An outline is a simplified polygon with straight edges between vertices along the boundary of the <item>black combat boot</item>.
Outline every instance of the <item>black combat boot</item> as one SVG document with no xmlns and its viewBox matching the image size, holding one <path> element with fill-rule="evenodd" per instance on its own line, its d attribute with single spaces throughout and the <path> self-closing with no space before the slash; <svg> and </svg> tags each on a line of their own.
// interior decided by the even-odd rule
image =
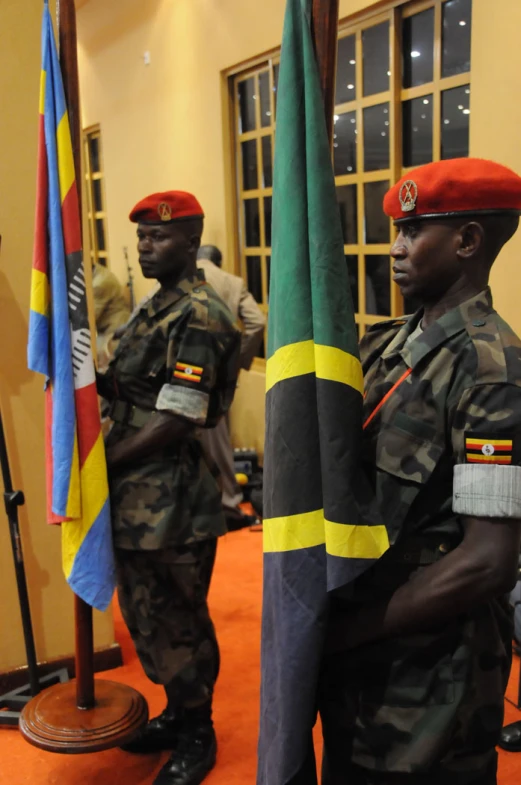
<svg viewBox="0 0 521 785">
<path fill-rule="evenodd" d="M 182 713 L 178 710 L 173 709 L 168 707 L 158 716 L 149 721 L 133 740 L 120 748 L 126 751 L 138 754 L 144 754 L 153 753 L 164 750 L 172 750 L 177 746 L 179 734 L 183 726 Z"/>
<path fill-rule="evenodd" d="M 215 765 L 217 750 L 217 743 L 211 716 L 211 707 L 201 707 L 196 709 L 185 710 L 182 729 L 178 734 L 178 742 L 171 757 L 163 767 L 154 781 L 153 785 L 200 785 Z"/>
</svg>

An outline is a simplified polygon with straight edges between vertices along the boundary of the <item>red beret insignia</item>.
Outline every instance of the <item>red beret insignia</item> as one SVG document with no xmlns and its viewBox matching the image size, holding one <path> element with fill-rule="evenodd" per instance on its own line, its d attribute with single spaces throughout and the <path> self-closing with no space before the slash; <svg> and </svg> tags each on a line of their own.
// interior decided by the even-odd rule
<svg viewBox="0 0 521 785">
<path fill-rule="evenodd" d="M 161 202 L 158 206 L 157 210 L 160 217 L 162 221 L 170 221 L 172 217 L 172 212 L 171 208 L 169 204 L 165 202 Z"/>
<path fill-rule="evenodd" d="M 407 180 L 402 185 L 399 193 L 399 197 L 401 208 L 403 212 L 410 212 L 414 210 L 418 196 L 418 188 L 416 184 L 413 180 Z"/>
</svg>

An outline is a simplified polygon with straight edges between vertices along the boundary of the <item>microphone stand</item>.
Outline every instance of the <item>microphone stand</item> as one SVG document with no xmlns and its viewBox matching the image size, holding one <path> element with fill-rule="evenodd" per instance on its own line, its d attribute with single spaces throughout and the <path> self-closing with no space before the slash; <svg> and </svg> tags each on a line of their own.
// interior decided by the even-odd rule
<svg viewBox="0 0 521 785">
<path fill-rule="evenodd" d="M 26 703 L 39 692 L 42 687 L 55 683 L 68 681 L 68 673 L 64 667 L 39 679 L 34 639 L 20 533 L 18 515 L 18 508 L 25 503 L 23 491 L 13 489 L 9 461 L 1 411 L 0 412 L 0 460 L 4 491 L 3 497 L 8 521 L 15 571 L 29 677 L 29 683 L 0 696 L 0 726 L 17 726 L 20 714 Z"/>
</svg>

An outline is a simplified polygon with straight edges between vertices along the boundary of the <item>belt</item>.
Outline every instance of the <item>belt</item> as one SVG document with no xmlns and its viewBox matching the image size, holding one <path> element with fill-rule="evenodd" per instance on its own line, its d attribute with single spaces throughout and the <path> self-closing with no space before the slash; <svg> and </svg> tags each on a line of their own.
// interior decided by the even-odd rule
<svg viewBox="0 0 521 785">
<path fill-rule="evenodd" d="M 155 414 L 155 410 L 151 410 L 142 408 L 125 401 L 118 399 L 112 401 L 109 409 L 108 416 L 115 422 L 126 425 L 130 425 L 137 428 L 143 427 L 150 419 L 153 414 Z"/>
</svg>

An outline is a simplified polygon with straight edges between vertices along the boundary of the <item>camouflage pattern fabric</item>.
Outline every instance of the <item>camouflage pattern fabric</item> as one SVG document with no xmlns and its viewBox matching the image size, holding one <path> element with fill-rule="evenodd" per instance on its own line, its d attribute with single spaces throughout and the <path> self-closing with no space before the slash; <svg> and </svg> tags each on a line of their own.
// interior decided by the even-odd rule
<svg viewBox="0 0 521 785">
<path fill-rule="evenodd" d="M 240 333 L 225 305 L 205 281 L 203 272 L 181 281 L 176 290 L 166 292 L 160 288 L 134 312 L 107 372 L 116 390 L 125 390 L 125 383 L 134 376 L 145 382 L 145 389 L 139 396 L 126 398 L 131 403 L 142 408 L 168 411 L 192 422 L 196 426 L 213 427 L 228 409 L 233 398 L 239 368 Z M 189 438 L 112 472 L 109 477 L 115 547 L 136 550 L 153 550 L 191 542 L 223 534 L 226 530 L 220 499 L 220 489 L 197 438 Z M 108 446 L 135 433 L 136 429 L 128 424 L 115 423 L 106 439 Z"/>
<path fill-rule="evenodd" d="M 364 462 L 386 520 L 393 547 L 334 604 L 366 607 L 384 601 L 417 570 L 422 570 L 460 544 L 463 536 L 462 522 L 453 511 L 453 468 L 468 461 L 467 434 L 485 440 L 512 440 L 512 466 L 521 465 L 521 342 L 493 309 L 489 289 L 446 314 L 409 342 L 421 319 L 422 313 L 374 325 L 362 342 L 361 351 L 366 383 L 365 414 L 367 420 L 395 383 L 404 378 L 364 431 Z M 499 598 L 432 630 L 378 641 L 347 653 L 326 658 L 320 701 L 325 744 L 324 785 L 394 785 L 474 784 L 491 785 L 496 782 L 496 745 L 502 725 L 504 695 L 510 670 L 512 615 L 506 598 Z M 512 467 L 492 466 L 499 471 Z"/>
<path fill-rule="evenodd" d="M 166 685 L 169 701 L 179 707 L 192 708 L 206 703 L 211 699 L 219 668 L 219 651 L 214 628 L 210 618 L 206 600 L 217 541 L 212 539 L 162 551 L 142 552 L 116 549 L 116 558 L 119 601 L 123 616 L 130 632 L 142 665 L 148 677 L 155 683 Z"/>
</svg>

